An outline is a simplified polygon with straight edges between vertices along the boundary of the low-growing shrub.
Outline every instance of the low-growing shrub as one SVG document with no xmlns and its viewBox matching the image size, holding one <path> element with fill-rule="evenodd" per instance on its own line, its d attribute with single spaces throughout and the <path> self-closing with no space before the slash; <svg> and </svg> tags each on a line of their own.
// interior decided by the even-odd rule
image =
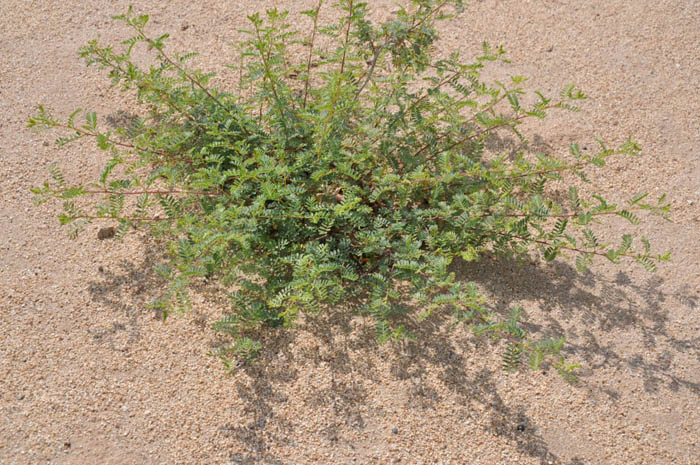
<svg viewBox="0 0 700 465">
<path fill-rule="evenodd" d="M 458 53 L 436 58 L 437 22 L 461 10 L 460 2 L 449 0 L 414 0 L 379 25 L 368 19 L 368 5 L 352 0 L 338 0 L 337 23 L 321 24 L 318 7 L 300 13 L 308 18 L 310 33 L 293 30 L 286 13 L 274 10 L 252 15 L 236 69 L 238 85 L 230 92 L 210 84 L 213 75 L 186 66 L 191 56 L 166 52 L 166 35 L 151 39 L 146 30 L 148 16 L 128 13 L 116 17 L 135 31 L 118 49 L 92 41 L 79 52 L 88 64 L 107 69 L 114 84 L 135 92 L 139 103 L 150 109 L 124 129 L 103 130 L 95 113 L 76 111 L 65 122 L 54 118 L 41 107 L 28 125 L 66 129 L 60 145 L 90 136 L 111 156 L 97 182 L 87 185 L 70 185 L 55 165 L 51 167 L 51 181 L 33 190 L 37 200 L 62 199 L 64 208 L 59 218 L 73 236 L 94 219 L 118 222 L 116 238 L 135 228 L 149 227 L 152 234 L 167 239 L 170 261 L 155 270 L 170 282 L 168 293 L 154 305 L 165 311 L 188 307 L 188 286 L 195 281 L 217 279 L 231 289 L 232 314 L 213 326 L 234 336 L 232 351 L 248 363 L 262 347 L 252 338 L 261 327 L 292 326 L 300 312 L 314 314 L 343 307 L 373 316 L 380 342 L 410 336 L 405 321 L 421 321 L 440 311 L 480 332 L 508 340 L 503 366 L 514 369 L 526 356 L 534 369 L 548 358 L 567 376 L 574 370 L 558 355 L 564 339 L 532 340 L 519 325 L 519 309 L 504 317 L 489 309 L 474 283 L 458 281 L 449 266 L 456 260 L 475 261 L 486 252 L 521 257 L 536 249 L 548 261 L 570 254 L 583 272 L 597 255 L 616 263 L 631 259 L 649 270 L 669 256 L 654 254 L 643 236 L 638 247 L 627 233 L 615 246 L 600 242 L 592 225 L 608 217 L 620 216 L 637 226 L 639 209 L 664 216 L 669 210 L 663 197 L 649 204 L 642 192 L 620 207 L 597 195 L 586 198 L 572 184 L 564 201 L 553 195 L 549 181 L 566 182 L 567 176 L 587 181 L 586 169 L 605 166 L 609 157 L 640 154 L 640 148 L 632 140 L 612 149 L 600 141 L 597 151 L 582 150 L 574 143 L 565 157 L 532 152 L 519 128 L 525 120 L 543 118 L 558 110 L 574 111 L 585 94 L 569 85 L 555 98 L 522 90 L 525 78 L 513 75 L 508 82 L 484 82 L 481 68 L 505 60 L 504 50 L 483 44 L 483 55 L 465 62 Z M 490 138 L 507 131 L 522 142 L 519 152 L 495 153 L 485 148 Z M 141 44 L 152 51 L 155 61 L 148 69 L 135 65 L 130 53 Z M 84 196 L 105 198 L 95 208 L 76 201 Z"/>
</svg>

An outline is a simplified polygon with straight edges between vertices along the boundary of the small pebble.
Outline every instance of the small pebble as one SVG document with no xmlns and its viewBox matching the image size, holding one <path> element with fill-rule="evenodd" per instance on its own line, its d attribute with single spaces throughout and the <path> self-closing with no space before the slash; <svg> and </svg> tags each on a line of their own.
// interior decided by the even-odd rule
<svg viewBox="0 0 700 465">
<path fill-rule="evenodd" d="M 69 441 L 65 441 L 64 444 L 63 444 L 65 448 L 71 448 L 71 442 Z"/>
<path fill-rule="evenodd" d="M 396 435 L 398 434 L 398 428 L 393 428 L 392 431 L 393 434 Z"/>
<path fill-rule="evenodd" d="M 98 266 L 98 271 L 102 273 L 103 271 L 104 273 L 104 268 L 102 266 Z"/>
<path fill-rule="evenodd" d="M 20 394 L 17 395 L 17 399 L 21 401 L 22 400 L 25 398 L 25 395 L 20 393 Z"/>
<path fill-rule="evenodd" d="M 98 232 L 97 236 L 99 240 L 111 239 L 115 236 L 115 232 L 116 232 L 114 227 L 108 227 L 104 228 L 101 228 Z"/>
<path fill-rule="evenodd" d="M 526 428 L 524 424 L 521 424 L 517 426 L 517 430 L 520 432 L 521 432 L 525 431 L 525 427 Z"/>
</svg>

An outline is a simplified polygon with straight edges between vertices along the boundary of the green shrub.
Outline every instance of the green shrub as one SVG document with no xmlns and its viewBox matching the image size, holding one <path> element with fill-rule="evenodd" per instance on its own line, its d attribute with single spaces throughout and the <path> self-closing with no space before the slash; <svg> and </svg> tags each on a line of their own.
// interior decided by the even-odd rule
<svg viewBox="0 0 700 465">
<path fill-rule="evenodd" d="M 314 314 L 342 307 L 374 316 L 379 342 L 411 336 L 405 321 L 424 320 L 436 312 L 447 312 L 479 332 L 508 340 L 503 366 L 514 369 L 525 354 L 535 369 L 549 356 L 564 374 L 573 371 L 558 355 L 563 340 L 532 341 L 519 326 L 519 309 L 504 319 L 489 310 L 474 284 L 457 280 L 449 265 L 456 260 L 477 261 L 486 252 L 519 257 L 537 249 L 548 262 L 562 255 L 574 255 L 577 268 L 583 272 L 597 255 L 616 263 L 631 259 L 650 270 L 670 256 L 653 254 L 645 237 L 636 248 L 631 235 L 624 235 L 615 247 L 600 241 L 591 227 L 601 219 L 618 215 L 638 225 L 637 210 L 663 215 L 669 211 L 664 199 L 645 204 L 646 194 L 635 195 L 624 207 L 611 204 L 597 194 L 586 200 L 572 185 L 564 202 L 556 199 L 547 183 L 571 176 L 585 180 L 588 167 L 604 167 L 608 158 L 621 155 L 637 156 L 641 149 L 632 141 L 610 149 L 601 140 L 595 154 L 571 144 L 569 155 L 559 158 L 527 150 L 527 141 L 518 128 L 527 119 L 544 118 L 554 110 L 574 110 L 585 94 L 569 85 L 556 99 L 520 88 L 526 78 L 515 76 L 508 82 L 485 83 L 479 73 L 487 64 L 506 60 L 503 49 L 483 45 L 483 55 L 465 63 L 457 53 L 436 59 L 437 22 L 460 10 L 459 1 L 415 0 L 381 25 L 370 22 L 366 3 L 338 0 L 339 20 L 327 26 L 319 23 L 322 0 L 315 9 L 303 12 L 311 26 L 308 35 L 291 29 L 286 12 L 268 11 L 264 17 L 254 14 L 236 66 L 238 88 L 229 93 L 209 84 L 214 75 L 186 67 L 191 55 L 168 54 L 165 47 L 166 35 L 151 39 L 145 29 L 148 17 L 129 13 L 115 17 L 135 30 L 119 50 L 92 41 L 79 52 L 88 64 L 106 68 L 114 84 L 134 93 L 150 110 L 126 128 L 109 131 L 99 128 L 95 112 L 84 113 L 85 124 L 76 123 L 80 109 L 62 123 L 40 108 L 28 125 L 65 129 L 69 134 L 60 144 L 91 136 L 111 157 L 98 181 L 86 186 L 69 185 L 57 167 L 51 166 L 51 181 L 33 190 L 39 202 L 52 198 L 64 200 L 59 222 L 70 227 L 72 236 L 93 219 L 117 221 L 117 237 L 148 224 L 152 233 L 169 241 L 170 261 L 155 270 L 170 282 L 169 292 L 155 304 L 165 311 L 187 307 L 187 287 L 196 280 L 218 279 L 232 289 L 232 313 L 214 327 L 234 336 L 233 351 L 249 361 L 260 348 L 250 337 L 265 326 L 292 326 L 300 312 Z M 505 131 L 518 136 L 524 148 L 518 153 L 493 153 L 485 148 L 489 139 Z M 153 52 L 156 61 L 147 70 L 134 64 L 130 52 L 142 43 Z M 94 209 L 75 202 L 83 196 L 104 198 Z"/>
</svg>

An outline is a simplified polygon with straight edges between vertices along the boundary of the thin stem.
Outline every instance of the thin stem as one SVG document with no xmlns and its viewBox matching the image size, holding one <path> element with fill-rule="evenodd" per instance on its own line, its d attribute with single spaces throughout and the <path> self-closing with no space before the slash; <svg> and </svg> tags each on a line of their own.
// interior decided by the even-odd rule
<svg viewBox="0 0 700 465">
<path fill-rule="evenodd" d="M 243 93 L 243 78 L 244 60 L 244 56 L 241 50 L 240 55 L 239 78 L 239 81 L 238 86 L 239 92 Z"/>
<path fill-rule="evenodd" d="M 166 101 L 167 105 L 177 112 L 191 121 L 195 122 L 194 117 L 177 106 L 172 100 L 168 92 L 148 84 L 143 81 L 137 84 L 142 89 L 149 89 L 154 91 Z M 103 63 L 115 69 L 124 76 L 127 76 L 127 72 L 123 69 L 119 63 L 115 61 L 111 61 L 109 55 L 105 53 L 104 49 L 97 47 L 95 49 L 95 53 L 102 59 Z"/>
<path fill-rule="evenodd" d="M 96 219 L 113 220 L 140 221 L 156 222 L 163 221 L 173 220 L 178 218 L 164 217 L 112 217 L 108 216 L 86 215 L 77 215 L 69 217 L 72 219 Z"/>
<path fill-rule="evenodd" d="M 139 151 L 146 151 L 172 159 L 176 158 L 176 155 L 167 152 L 159 151 L 147 148 L 140 148 L 132 144 L 127 143 L 114 140 L 107 137 L 106 142 L 111 144 L 122 147 Z M 90 132 L 74 126 L 71 126 L 55 122 L 51 122 L 50 126 L 73 130 L 83 136 L 97 137 L 102 135 L 100 134 Z M 194 162 L 190 159 L 183 158 L 179 160 L 190 164 Z"/>
<path fill-rule="evenodd" d="M 573 170 L 573 171 L 578 170 L 586 166 L 586 165 L 590 163 L 578 163 L 574 165 L 568 165 L 563 167 L 529 172 L 518 175 L 511 176 L 500 178 L 494 178 L 494 180 L 498 181 L 520 179 L 518 178 L 533 176 L 539 176 L 556 172 L 559 172 Z"/>
<path fill-rule="evenodd" d="M 530 242 L 548 246 L 552 246 L 552 243 L 544 240 L 540 240 L 526 237 L 515 234 L 491 230 L 490 232 L 496 233 L 496 234 L 510 238 L 514 238 L 522 240 L 526 242 Z M 581 249 L 574 247 L 559 245 L 558 248 L 567 250 L 583 254 L 591 254 L 604 257 L 608 256 L 604 253 Z M 623 256 L 629 256 L 633 257 L 637 255 L 633 254 L 620 254 Z M 474 230 L 477 228 L 469 228 Z"/>
<path fill-rule="evenodd" d="M 370 68 L 365 79 L 363 83 L 360 87 L 356 92 L 353 102 L 354 103 L 357 101 L 360 95 L 370 80 L 372 76 L 375 69 L 378 58 L 381 52 L 386 45 L 386 42 L 375 49 L 373 57 Z"/>
<path fill-rule="evenodd" d="M 478 114 L 491 111 L 495 106 L 506 98 L 505 94 L 497 99 L 495 99 L 486 107 L 472 117 L 462 123 L 465 126 L 473 122 Z M 417 156 L 436 142 L 443 139 L 449 135 L 449 132 L 446 133 L 440 136 L 433 142 L 424 144 L 413 156 Z M 449 78 L 447 78 L 433 87 L 431 91 L 438 90 L 442 86 L 456 77 L 458 77 L 457 73 L 461 73 L 461 71 L 456 73 Z M 426 91 L 419 99 L 412 103 L 406 113 L 410 113 L 410 110 L 423 100 L 428 97 L 430 91 Z M 417 134 L 417 129 L 402 136 L 401 138 L 405 140 Z M 441 115 L 445 110 L 445 108 L 441 108 L 435 115 L 436 116 Z M 396 153 L 396 152 L 401 147 L 397 146 L 389 155 L 390 156 Z M 381 137 L 379 137 L 374 139 L 371 143 L 372 144 L 376 143 Z M 466 96 L 461 98 L 454 102 L 459 104 Z M 425 161 L 429 161 L 433 156 L 427 157 Z"/>
<path fill-rule="evenodd" d="M 263 47 L 263 40 L 261 36 L 259 27 L 256 23 L 255 28 L 256 36 L 258 41 L 255 47 L 257 49 L 264 66 L 265 72 L 264 78 L 270 82 L 270 87 L 277 107 L 280 114 L 280 123 L 281 121 L 285 134 L 287 131 L 287 123 L 284 111 L 284 107 L 277 91 L 277 87 L 274 81 L 270 67 L 270 55 L 271 51 L 269 45 L 266 51 Z"/>
<path fill-rule="evenodd" d="M 560 218 L 570 218 L 577 217 L 579 213 L 555 214 L 540 215 L 532 213 L 498 213 L 490 211 L 485 212 L 474 217 L 481 218 L 493 217 L 508 218 L 533 217 L 553 219 Z M 460 216 L 433 216 L 429 217 L 422 217 L 421 220 L 444 220 L 456 219 Z M 591 212 L 592 217 L 604 215 L 619 215 L 620 211 L 617 210 L 613 211 Z"/>
<path fill-rule="evenodd" d="M 139 27 L 133 24 L 129 23 L 148 43 L 148 44 L 156 49 L 161 57 L 176 69 L 190 82 L 201 90 L 213 101 L 221 108 L 238 122 L 238 125 L 243 133 L 250 136 L 250 133 L 244 125 L 240 122 L 235 114 L 226 106 L 208 89 L 165 53 L 162 46 L 158 46 L 154 40 L 145 35 L 143 27 Z"/>
<path fill-rule="evenodd" d="M 417 23 L 412 26 L 409 30 L 409 32 L 411 32 L 425 23 L 429 18 L 437 13 L 439 13 L 441 9 L 445 7 L 451 0 L 443 0 L 440 4 L 431 11 Z"/>
<path fill-rule="evenodd" d="M 314 21 L 312 35 L 310 41 L 309 48 L 309 52 L 307 62 L 307 74 L 305 82 L 304 93 L 303 106 L 304 110 L 306 107 L 308 95 L 309 84 L 311 76 L 311 67 L 312 61 L 313 51 L 318 24 L 318 14 L 320 10 L 324 0 L 320 0 L 315 10 L 314 17 Z"/>
<path fill-rule="evenodd" d="M 359 96 L 369 82 L 373 74 L 378 58 L 380 54 L 383 50 L 389 43 L 389 39 L 387 39 L 374 50 L 374 54 L 370 69 L 363 83 L 360 87 L 356 93 L 354 100 L 356 102 Z M 434 14 L 439 11 L 447 4 L 449 0 L 445 0 L 432 11 L 417 23 L 412 26 L 409 30 L 409 33 L 413 31 L 427 20 Z"/>
<path fill-rule="evenodd" d="M 203 85 L 176 62 L 165 53 L 162 46 L 156 46 L 156 41 L 145 35 L 143 28 L 137 26 L 132 24 L 132 27 L 152 46 L 158 50 L 160 56 L 182 74 L 186 79 L 199 88 L 213 101 L 220 107 L 225 110 L 232 116 L 228 108 Z"/>
<path fill-rule="evenodd" d="M 440 154 L 448 151 L 493 130 L 498 129 L 502 127 L 509 126 L 518 121 L 530 115 L 523 114 L 505 122 L 505 123 L 485 128 L 461 139 L 459 139 L 455 142 L 440 150 L 437 150 L 425 158 L 425 162 L 432 160 Z M 465 125 L 475 121 L 478 115 L 483 113 L 492 111 L 495 106 L 496 105 L 505 98 L 505 94 L 498 99 L 495 99 L 487 108 L 477 113 L 471 118 L 464 123 Z M 436 142 L 450 135 L 448 132 L 438 137 L 434 142 L 424 144 L 419 150 L 414 153 L 413 158 L 419 155 Z"/>
<path fill-rule="evenodd" d="M 136 195 L 148 194 L 161 195 L 171 195 L 175 194 L 192 195 L 198 195 L 214 197 L 224 194 L 224 192 L 216 193 L 217 192 L 198 191 L 176 190 L 149 190 L 127 191 L 99 190 L 86 190 L 82 193 L 89 194 L 113 194 Z M 68 191 L 64 189 L 55 191 L 57 193 Z"/>
<path fill-rule="evenodd" d="M 345 33 L 345 38 L 343 46 L 343 54 L 341 62 L 340 74 L 343 74 L 344 70 L 347 51 L 348 46 L 349 42 L 349 36 L 354 10 L 353 0 L 349 0 L 349 8 L 347 22 L 347 27 Z"/>
</svg>

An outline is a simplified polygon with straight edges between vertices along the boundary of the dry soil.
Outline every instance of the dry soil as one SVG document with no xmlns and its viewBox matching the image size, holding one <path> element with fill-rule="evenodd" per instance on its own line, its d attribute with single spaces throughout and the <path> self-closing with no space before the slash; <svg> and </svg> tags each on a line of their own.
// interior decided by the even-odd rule
<svg viewBox="0 0 700 465">
<path fill-rule="evenodd" d="M 163 253 L 138 233 L 120 241 L 97 239 L 98 224 L 74 242 L 58 227 L 55 204 L 33 207 L 28 189 L 45 181 L 49 163 L 57 162 L 72 180 L 92 181 L 107 158 L 89 141 L 58 148 L 53 142 L 57 134 L 30 130 L 24 124 L 39 102 L 62 116 L 79 107 L 97 110 L 103 124 L 114 124 L 135 110 L 133 97 L 111 87 L 103 71 L 84 67 L 75 52 L 92 37 L 115 40 L 127 32 L 109 18 L 126 10 L 128 2 L 1 0 L 0 19 L 0 464 L 27 464 L 700 464 L 700 119 L 700 3 L 695 0 L 475 0 L 463 15 L 444 24 L 440 48 L 474 56 L 483 40 L 505 46 L 513 63 L 497 68 L 494 76 L 531 75 L 528 87 L 551 93 L 574 81 L 591 95 L 580 113 L 556 116 L 528 128 L 528 135 L 551 153 L 562 153 L 571 141 L 589 145 L 599 135 L 615 144 L 631 135 L 644 147 L 644 158 L 615 161 L 608 170 L 590 173 L 600 192 L 619 202 L 640 191 L 667 192 L 674 206 L 670 222 L 651 218 L 641 228 L 659 250 L 673 249 L 673 261 L 651 275 L 633 266 L 596 263 L 591 274 L 579 275 L 567 261 L 521 267 L 491 259 L 459 270 L 463 278 L 474 280 L 490 295 L 496 310 L 522 304 L 534 335 L 563 334 L 569 339 L 567 357 L 582 364 L 580 383 L 572 387 L 551 371 L 503 374 L 493 345 L 440 323 L 425 328 L 416 344 L 377 347 L 362 320 L 303 321 L 298 331 L 270 335 L 260 364 L 225 377 L 221 363 L 208 354 L 219 342 L 207 326 L 225 310 L 225 301 L 199 293 L 189 314 L 162 322 L 144 305 L 163 288 L 149 269 Z M 135 2 L 137 10 L 151 14 L 153 32 L 171 32 L 169 50 L 201 52 L 199 66 L 220 72 L 224 81 L 233 79 L 224 64 L 236 62 L 231 43 L 250 13 L 273 5 L 297 12 L 310 6 L 311 1 L 170 1 Z M 371 0 L 375 17 L 386 17 L 394 7 L 391 1 Z M 602 229 L 615 239 L 627 226 L 615 221 Z"/>
</svg>

